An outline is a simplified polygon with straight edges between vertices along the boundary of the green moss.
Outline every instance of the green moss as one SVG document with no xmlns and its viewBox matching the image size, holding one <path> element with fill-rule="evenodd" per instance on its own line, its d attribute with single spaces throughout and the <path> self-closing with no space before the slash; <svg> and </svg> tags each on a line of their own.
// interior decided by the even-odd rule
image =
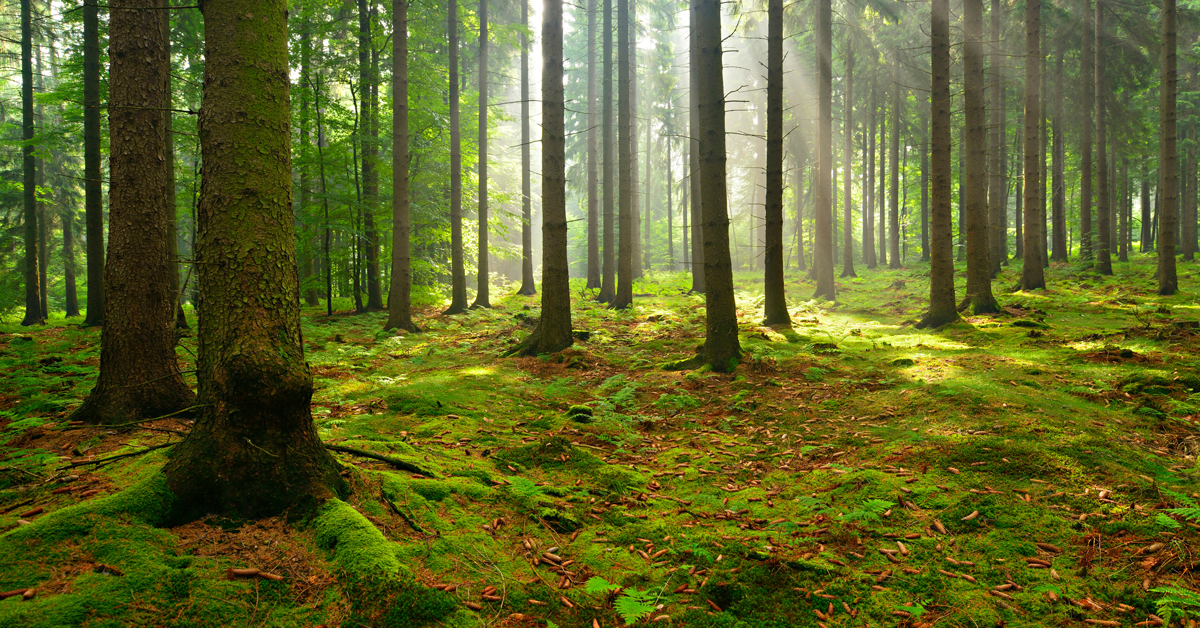
<svg viewBox="0 0 1200 628">
<path fill-rule="evenodd" d="M 329 551 L 333 561 L 342 571 L 355 580 L 367 580 L 398 577 L 408 577 L 408 571 L 396 558 L 392 545 L 375 526 L 349 504 L 338 499 L 330 499 L 321 507 L 312 523 L 312 529 L 318 546 Z"/>
</svg>

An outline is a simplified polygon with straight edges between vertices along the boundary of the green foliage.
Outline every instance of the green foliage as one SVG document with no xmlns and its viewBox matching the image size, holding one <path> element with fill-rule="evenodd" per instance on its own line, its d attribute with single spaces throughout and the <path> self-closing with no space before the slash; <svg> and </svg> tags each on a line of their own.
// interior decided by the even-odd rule
<svg viewBox="0 0 1200 628">
<path fill-rule="evenodd" d="M 861 507 L 845 512 L 842 516 L 843 520 L 848 521 L 880 521 L 880 515 L 895 505 L 895 503 L 880 499 L 869 499 L 864 501 Z"/>
<path fill-rule="evenodd" d="M 1174 618 L 1185 619 L 1200 616 L 1200 594 L 1185 588 L 1173 586 L 1162 586 L 1151 589 L 1151 592 L 1162 594 L 1164 596 L 1155 601 L 1157 613 L 1163 620 L 1165 624 L 1170 624 Z"/>
<path fill-rule="evenodd" d="M 598 575 L 588 580 L 585 586 L 585 591 L 591 595 L 620 593 L 613 603 L 615 609 L 626 624 L 633 624 L 656 609 L 657 605 L 657 596 L 651 591 L 644 591 L 637 589 L 623 589 L 618 585 L 611 583 Z"/>
</svg>

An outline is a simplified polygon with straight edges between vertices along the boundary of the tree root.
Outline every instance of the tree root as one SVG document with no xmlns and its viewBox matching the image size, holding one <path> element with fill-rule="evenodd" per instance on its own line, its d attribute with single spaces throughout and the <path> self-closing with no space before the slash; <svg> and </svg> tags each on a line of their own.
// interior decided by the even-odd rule
<svg viewBox="0 0 1200 628">
<path fill-rule="evenodd" d="M 359 449 L 347 447 L 339 445 L 325 444 L 325 448 L 332 451 L 344 453 L 375 460 L 389 464 L 396 468 L 432 478 L 437 477 L 434 473 L 411 463 L 396 458 L 375 453 Z"/>
</svg>

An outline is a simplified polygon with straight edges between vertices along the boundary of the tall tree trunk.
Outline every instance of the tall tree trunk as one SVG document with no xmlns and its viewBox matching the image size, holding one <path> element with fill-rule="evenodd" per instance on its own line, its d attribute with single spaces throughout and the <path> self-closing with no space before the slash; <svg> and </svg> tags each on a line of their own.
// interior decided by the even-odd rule
<svg viewBox="0 0 1200 628">
<path fill-rule="evenodd" d="M 1181 166 L 1183 177 L 1181 184 L 1181 199 L 1179 204 L 1182 222 L 1179 228 L 1181 251 L 1181 256 L 1184 261 L 1191 261 L 1195 260 L 1196 240 L 1196 218 L 1197 212 L 1196 189 L 1196 173 L 1197 167 L 1195 143 L 1197 138 L 1197 134 L 1193 119 L 1184 132 L 1186 140 L 1186 151 Z"/>
<path fill-rule="evenodd" d="M 697 42 L 697 3 L 693 0 L 689 7 L 689 141 L 690 184 L 691 252 L 691 263 L 689 267 L 692 278 L 691 293 L 702 293 L 706 292 L 705 252 L 702 228 L 702 190 L 700 170 L 700 149 L 699 136 L 700 132 L 699 91 L 699 46 Z"/>
<path fill-rule="evenodd" d="M 921 261 L 930 261 L 929 240 L 929 131 L 929 116 L 922 118 L 921 170 L 921 194 L 922 198 L 921 213 L 921 238 L 922 256 Z"/>
<path fill-rule="evenodd" d="M 392 0 L 392 79 L 393 83 L 392 118 L 392 185 L 393 189 L 392 214 L 391 280 L 388 301 L 388 318 L 384 329 L 402 329 L 412 332 L 419 331 L 412 319 L 411 301 L 410 210 L 411 205 L 409 171 L 410 165 L 408 113 L 408 20 L 407 16 L 408 0 Z M 526 176 L 525 199 L 528 204 L 528 164 L 526 152 L 525 169 Z M 523 146 L 528 146 L 527 136 Z"/>
<path fill-rule="evenodd" d="M 1130 217 L 1132 206 L 1132 195 L 1129 183 L 1128 168 L 1128 160 L 1123 157 L 1121 167 L 1121 174 L 1120 178 L 1122 187 L 1119 232 L 1118 261 L 1123 262 L 1128 262 L 1128 252 L 1130 240 L 1129 235 Z"/>
<path fill-rule="evenodd" d="M 1161 197 L 1158 215 L 1157 263 L 1158 295 L 1174 295 L 1178 287 L 1176 271 L 1176 211 L 1178 200 L 1178 188 L 1176 122 L 1177 57 L 1176 44 L 1176 0 L 1162 0 L 1162 42 L 1160 84 L 1160 145 L 1159 164 Z"/>
<path fill-rule="evenodd" d="M 611 304 L 615 299 L 616 263 L 614 209 L 616 202 L 617 187 L 615 183 L 615 150 L 613 132 L 613 81 L 612 72 L 613 60 L 612 0 L 604 0 L 603 35 L 603 77 L 602 81 L 603 115 L 602 127 L 603 141 L 603 260 L 601 288 L 596 300 L 602 303 Z"/>
<path fill-rule="evenodd" d="M 932 0 L 931 13 L 931 98 L 930 102 L 931 134 L 932 223 L 931 229 L 930 282 L 930 301 L 929 310 L 918 324 L 918 328 L 939 327 L 958 319 L 955 296 L 953 254 L 952 175 L 951 130 L 949 0 Z"/>
<path fill-rule="evenodd" d="M 303 87 L 310 81 L 312 43 L 311 24 L 307 18 L 300 20 L 300 43 L 301 61 L 300 80 Z M 303 227 L 301 232 L 308 243 L 300 257 L 300 279 L 303 286 L 306 278 L 314 280 L 317 273 L 317 264 L 316 243 Z M 301 96 L 299 141 L 300 145 L 299 151 L 302 156 L 307 154 L 310 146 L 310 112 L 307 91 L 302 87 L 300 92 Z M 303 215 L 311 202 L 310 191 L 311 182 L 308 168 L 302 163 L 298 169 L 298 185 L 300 197 L 297 211 Z M 319 295 L 314 283 L 310 280 L 308 288 L 303 290 L 306 306 L 319 306 Z"/>
<path fill-rule="evenodd" d="M 1045 288 L 1044 267 L 1042 256 L 1042 244 L 1044 240 L 1039 224 L 1043 224 L 1039 199 L 1044 199 L 1041 182 L 1044 162 L 1041 149 L 1040 128 L 1042 119 L 1040 94 L 1041 80 L 1040 17 L 1041 7 L 1040 0 L 1026 0 L 1025 29 L 1026 33 L 1025 68 L 1024 149 L 1024 201 L 1023 206 L 1024 240 L 1022 264 L 1021 289 L 1026 290 Z"/>
<path fill-rule="evenodd" d="M 1006 199 L 1007 185 L 1006 175 L 1007 165 L 1004 153 L 1006 135 L 1004 114 L 1006 106 L 1002 72 L 1001 27 L 1003 8 L 1000 0 L 991 0 L 990 18 L 991 32 L 991 52 L 988 75 L 990 82 L 988 89 L 990 100 L 990 117 L 988 146 L 990 154 L 988 160 L 989 181 L 985 184 L 988 196 L 989 250 L 990 273 L 993 278 L 1000 272 L 1003 263 L 1007 261 Z"/>
<path fill-rule="evenodd" d="M 877 84 L 873 76 L 871 94 L 869 144 L 866 157 L 868 172 L 864 187 L 864 219 L 862 241 L 864 263 L 868 269 L 873 269 L 877 266 L 875 250 L 874 235 L 875 202 L 876 194 L 875 189 L 876 169 L 875 165 L 876 149 Z"/>
<path fill-rule="evenodd" d="M 965 190 L 966 172 L 966 140 L 965 111 L 964 114 L 964 124 L 959 127 L 959 148 L 957 152 L 958 156 L 958 214 L 958 238 L 956 252 L 956 261 L 962 261 L 966 259 L 967 222 L 966 217 L 966 194 Z"/>
<path fill-rule="evenodd" d="M 110 122 L 112 151 L 110 161 L 110 235 L 105 283 L 109 288 L 101 340 L 100 373 L 96 385 L 71 418 L 92 423 L 119 423 L 181 411 L 190 407 L 195 397 L 182 378 L 175 352 L 174 314 L 169 275 L 173 270 L 169 254 L 166 200 L 168 179 L 163 155 L 166 145 L 166 75 L 168 68 L 164 31 L 161 26 L 162 0 L 124 0 L 111 11 L 109 34 L 110 50 Z M 290 177 L 282 185 L 290 191 Z"/>
<path fill-rule="evenodd" d="M 651 199 L 652 185 L 651 168 L 652 140 L 651 133 L 653 125 L 648 117 L 644 127 L 646 127 L 645 159 L 644 204 L 642 211 L 644 223 L 639 232 L 638 242 L 640 246 L 643 270 L 651 270 Z M 646 107 L 647 111 L 653 111 L 653 102 Z M 669 204 L 666 211 L 669 213 Z"/>
<path fill-rule="evenodd" d="M 45 318 L 42 313 L 39 277 L 38 233 L 38 215 L 35 191 L 36 187 L 34 147 L 32 143 L 34 136 L 33 72 L 32 49 L 32 0 L 21 0 L 21 45 L 22 85 L 21 89 L 23 141 L 23 211 L 25 310 L 22 325 L 28 326 L 45 324 Z"/>
<path fill-rule="evenodd" d="M 487 82 L 488 62 L 488 7 L 487 0 L 479 0 L 479 32 L 478 87 L 479 96 L 478 117 L 477 167 L 478 177 L 478 235 L 477 294 L 471 308 L 490 308 L 490 285 L 488 231 L 489 212 L 488 201 L 488 170 L 487 166 L 488 150 L 488 86 Z"/>
<path fill-rule="evenodd" d="M 51 198 L 44 198 L 37 202 L 37 211 L 38 239 L 37 243 L 39 272 L 38 277 L 41 314 L 42 318 L 48 320 L 50 316 L 48 301 L 48 276 L 50 233 L 51 229 L 50 220 L 51 212 L 48 205 L 52 202 Z M 35 93 L 45 94 L 43 78 L 45 73 L 43 66 L 42 47 L 39 42 L 34 51 L 35 59 L 35 74 L 36 78 Z M 37 188 L 46 189 L 46 164 L 45 159 L 40 152 L 35 158 L 35 179 Z M 37 128 L 45 128 L 44 104 L 35 102 L 35 124 Z M 42 19 L 40 11 L 37 18 Z"/>
<path fill-rule="evenodd" d="M 533 274 L 531 172 L 530 139 L 529 74 L 528 52 L 530 45 L 527 33 L 521 33 L 521 109 L 522 213 L 522 284 L 517 294 L 526 296 L 536 294 L 535 280 Z M 589 93 L 588 163 L 588 167 L 589 271 L 590 282 L 592 260 L 591 245 L 594 241 L 594 230 L 590 228 L 594 220 L 593 204 L 595 179 L 594 164 L 595 139 L 593 127 L 594 115 L 591 109 L 594 99 L 594 70 L 589 66 Z M 521 0 L 522 24 L 528 28 L 528 0 Z M 594 17 L 589 15 L 590 34 L 594 34 Z M 594 43 L 589 39 L 589 51 L 594 58 Z"/>
<path fill-rule="evenodd" d="M 818 0 L 817 46 L 818 80 L 817 198 L 815 210 L 814 245 L 814 260 L 813 265 L 817 284 L 814 297 L 821 297 L 831 301 L 835 300 L 835 291 L 833 270 L 832 187 L 832 57 L 831 0 Z"/>
<path fill-rule="evenodd" d="M 667 232 L 666 237 L 668 248 L 668 256 L 667 271 L 672 272 L 678 270 L 676 263 L 674 243 L 674 226 L 673 217 L 674 213 L 673 196 L 673 170 L 672 139 L 673 129 L 668 118 L 664 123 L 666 136 L 664 142 L 666 151 L 665 176 L 666 200 Z"/>
<path fill-rule="evenodd" d="M 588 76 L 587 97 L 588 101 L 587 156 L 587 184 L 588 188 L 587 209 L 587 289 L 599 289 L 601 285 L 601 269 L 599 239 L 599 168 L 597 150 L 597 115 L 596 74 L 597 66 L 596 41 L 596 24 L 597 0 L 588 0 L 587 10 L 588 20 L 588 42 L 587 46 L 588 64 Z M 522 100 L 529 100 L 526 95 Z"/>
<path fill-rule="evenodd" d="M 890 160 L 891 173 L 890 188 L 889 228 L 889 268 L 898 269 L 902 267 L 900 255 L 899 208 L 899 157 L 900 149 L 901 90 L 899 69 L 900 65 L 898 49 L 893 51 L 893 78 L 892 129 Z"/>
<path fill-rule="evenodd" d="M 803 213 L 805 202 L 809 195 L 809 190 L 804 185 L 805 162 L 807 161 L 801 153 L 797 153 L 795 160 L 796 180 L 795 178 L 796 191 L 794 198 L 795 202 L 796 232 L 797 247 L 796 252 L 798 270 L 803 271 L 807 269 L 806 259 L 804 251 L 805 247 Z"/>
<path fill-rule="evenodd" d="M 1052 260 L 1067 261 L 1069 257 L 1069 251 L 1066 240 L 1066 199 L 1064 166 L 1065 158 L 1065 142 L 1064 138 L 1065 122 L 1062 112 L 1063 94 L 1063 56 L 1060 49 L 1057 56 L 1055 75 L 1055 95 L 1053 119 L 1052 168 Z"/>
<path fill-rule="evenodd" d="M 205 71 L 203 111 L 198 120 L 204 169 L 200 204 L 198 248 L 202 313 L 199 330 L 198 377 L 202 411 L 187 439 L 175 448 L 166 469 L 169 484 L 189 513 L 222 512 L 252 517 L 274 515 L 304 500 L 328 496 L 344 485 L 335 462 L 320 442 L 311 416 L 312 374 L 304 359 L 291 203 L 288 61 L 286 3 L 282 0 L 206 0 L 202 9 L 205 27 Z M 245 124 L 246 112 L 254 112 L 262 124 Z"/>
<path fill-rule="evenodd" d="M 787 306 L 785 292 L 783 239 L 783 65 L 783 0 L 768 0 L 768 34 L 766 114 L 766 173 L 764 207 L 765 248 L 764 253 L 764 325 L 790 325 L 791 321 Z"/>
<path fill-rule="evenodd" d="M 844 142 L 843 161 L 843 267 L 840 277 L 857 277 L 853 263 L 853 238 L 851 209 L 852 203 L 852 179 L 851 172 L 853 113 L 853 86 L 854 54 L 851 40 L 848 36 L 845 46 L 845 66 L 846 70 L 845 81 L 843 135 Z"/>
<path fill-rule="evenodd" d="M 1152 228 L 1153 222 L 1151 218 L 1150 185 L 1148 178 L 1143 178 L 1141 184 L 1139 237 L 1140 241 L 1140 252 L 1145 253 L 1149 252 L 1153 249 Z M 1143 172 L 1143 177 L 1148 176 Z"/>
<path fill-rule="evenodd" d="M 887 246 L 888 248 L 887 229 L 888 210 L 887 205 L 888 191 L 887 162 L 890 152 L 888 146 L 888 118 L 885 105 L 883 115 L 881 115 L 879 137 L 879 170 L 878 197 L 878 230 L 877 234 L 878 246 L 877 264 L 886 265 L 888 261 Z M 884 97 L 886 101 L 886 92 Z"/>
<path fill-rule="evenodd" d="M 103 194 L 102 190 L 100 96 L 99 88 L 100 70 L 98 0 L 84 0 L 82 14 L 83 30 L 84 154 L 85 226 L 87 269 L 87 299 L 84 325 L 95 326 L 103 324 L 104 303 L 104 253 Z"/>
<path fill-rule="evenodd" d="M 610 305 L 614 309 L 626 309 L 632 305 L 632 291 L 634 251 L 634 231 L 636 222 L 633 212 L 634 193 L 633 188 L 633 125 L 632 84 L 630 53 L 630 21 L 629 0 L 617 0 L 618 24 L 617 46 L 618 86 L 619 216 L 619 234 L 616 295 Z"/>
<path fill-rule="evenodd" d="M 466 285 L 462 225 L 462 190 L 461 137 L 459 103 L 459 73 L 457 0 L 448 0 L 448 45 L 449 57 L 448 64 L 450 140 L 450 211 L 451 233 L 451 269 L 452 295 L 451 304 L 443 314 L 456 314 L 464 312 L 467 308 Z"/>
<path fill-rule="evenodd" d="M 965 298 L 959 309 L 970 308 L 974 315 L 998 311 L 998 306 L 991 290 L 991 270 L 989 244 L 989 217 L 987 193 L 987 123 L 984 98 L 983 71 L 983 55 L 982 0 L 964 0 L 963 11 L 964 33 L 964 59 L 965 171 L 963 190 L 965 194 L 967 233 L 967 282 Z"/>
<path fill-rule="evenodd" d="M 362 197 L 363 233 L 361 244 L 365 249 L 366 265 L 367 310 L 376 311 L 383 309 L 379 271 L 379 244 L 374 219 L 378 197 L 377 172 L 377 139 L 373 133 L 374 108 L 372 104 L 372 86 L 377 79 L 372 69 L 371 15 L 367 0 L 358 0 L 359 24 L 358 42 L 360 105 L 360 123 L 359 128 L 362 150 L 361 171 L 363 191 Z"/>
<path fill-rule="evenodd" d="M 723 83 L 721 12 L 721 0 L 694 0 L 696 20 L 696 38 L 691 44 L 697 47 L 699 115 L 700 165 L 703 226 L 706 319 L 705 361 L 715 372 L 730 372 L 736 367 L 741 355 L 728 240 L 729 228 L 726 182 L 725 99 Z M 825 259 L 826 266 L 832 298 L 832 259 Z M 822 98 L 828 103 L 828 82 Z M 823 182 L 828 197 L 829 176 Z M 828 129 L 828 109 L 825 109 L 825 124 Z M 829 144 L 825 141 L 823 150 L 828 151 Z M 824 14 L 828 16 L 828 0 Z"/>
<path fill-rule="evenodd" d="M 1049 240 L 1047 228 L 1047 202 L 1049 173 L 1047 163 L 1047 154 L 1049 135 L 1049 122 L 1047 114 L 1049 110 L 1049 88 L 1048 65 L 1046 59 L 1047 44 L 1048 38 L 1047 33 L 1048 29 L 1042 28 L 1040 35 L 1041 46 L 1039 61 L 1041 107 L 1039 114 L 1039 143 L 1038 160 L 1040 172 L 1038 198 L 1038 236 L 1040 258 L 1043 264 L 1043 268 L 1049 268 Z"/>
<path fill-rule="evenodd" d="M 629 67 L 630 127 L 630 183 L 631 191 L 630 195 L 631 233 L 632 237 L 631 256 L 631 276 L 634 280 L 643 276 L 640 261 L 642 255 L 643 237 L 641 226 L 640 188 L 641 184 L 638 161 L 638 141 L 639 129 L 637 67 L 636 28 L 636 10 L 633 0 L 629 0 L 629 17 L 630 25 L 627 41 L 628 52 L 627 61 Z"/>
<path fill-rule="evenodd" d="M 1099 236 L 1096 249 L 1096 271 L 1103 275 L 1112 275 L 1111 254 L 1111 223 L 1107 136 L 1106 117 L 1106 102 L 1103 34 L 1103 7 L 1100 0 L 1096 0 L 1094 15 L 1095 41 L 1094 82 L 1096 115 L 1095 121 L 1096 129 L 1097 212 Z"/>
<path fill-rule="evenodd" d="M 507 354 L 536 355 L 561 351 L 572 344 L 567 233 L 565 177 L 565 143 L 563 71 L 562 0 L 545 0 L 543 7 L 542 42 L 542 227 L 543 231 L 541 316 L 535 331 Z"/>
<path fill-rule="evenodd" d="M 175 168 L 176 160 L 174 141 L 173 116 L 173 87 L 171 74 L 173 70 L 170 22 L 171 12 L 165 10 L 160 12 L 164 37 L 168 70 L 165 76 L 165 89 L 167 108 L 165 115 L 165 138 L 166 144 L 164 152 L 166 158 L 167 180 L 168 255 L 170 263 L 169 286 L 176 329 L 187 330 L 189 326 L 182 305 L 183 301 L 179 276 L 180 260 L 178 241 L 177 197 Z"/>
<path fill-rule="evenodd" d="M 332 316 L 333 310 L 333 263 L 331 255 L 332 228 L 330 219 L 328 182 L 326 176 L 323 150 L 325 143 L 325 136 L 323 124 L 323 114 L 320 104 L 320 96 L 319 85 L 310 76 L 309 81 L 313 91 L 317 128 L 317 140 L 319 175 L 323 200 L 323 257 L 325 276 L 325 285 L 326 307 L 327 316 Z"/>
<path fill-rule="evenodd" d="M 1094 259 L 1094 242 L 1092 230 L 1092 174 L 1093 170 L 1092 119 L 1095 95 L 1094 86 L 1094 18 L 1092 10 L 1091 0 L 1083 0 L 1083 41 L 1081 55 L 1081 102 L 1083 109 L 1081 119 L 1080 215 L 1081 234 L 1080 239 L 1081 251 L 1080 256 L 1083 261 L 1090 262 Z"/>
</svg>

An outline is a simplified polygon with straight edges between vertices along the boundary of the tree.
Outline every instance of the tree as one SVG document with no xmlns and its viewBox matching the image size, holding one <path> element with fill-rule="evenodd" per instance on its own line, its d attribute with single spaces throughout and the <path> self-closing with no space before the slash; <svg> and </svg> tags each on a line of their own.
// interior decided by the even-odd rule
<svg viewBox="0 0 1200 628">
<path fill-rule="evenodd" d="M 292 214 L 287 31 L 287 4 L 282 0 L 206 0 L 201 8 L 205 26 L 205 81 L 199 136 L 204 167 L 198 213 L 197 248 L 201 301 L 197 371 L 201 412 L 187 439 L 175 447 L 166 470 L 169 485 L 189 513 L 222 512 L 251 517 L 273 515 L 304 500 L 324 498 L 343 485 L 336 463 L 319 440 L 311 415 L 312 373 L 304 360 Z"/>
<path fill-rule="evenodd" d="M 831 95 L 832 85 L 831 0 L 818 0 L 817 48 L 818 80 L 817 196 L 815 209 L 814 258 L 813 266 L 817 284 L 814 297 L 821 297 L 831 301 L 835 300 L 835 292 L 833 272 L 832 193 L 832 135 L 831 131 L 832 99 Z"/>
<path fill-rule="evenodd" d="M 1083 0 L 1083 37 L 1080 75 L 1082 80 L 1081 89 L 1082 114 L 1081 119 L 1080 214 L 1080 243 L 1081 247 L 1080 258 L 1084 261 L 1092 261 L 1094 256 L 1092 226 L 1092 175 L 1093 169 L 1092 120 L 1094 96 L 1094 37 L 1092 9 L 1090 0 Z"/>
<path fill-rule="evenodd" d="M 964 26 L 964 85 L 963 89 L 965 105 L 965 178 L 964 187 L 967 234 L 967 282 L 965 298 L 959 309 L 970 308 L 973 314 L 993 313 L 999 309 L 992 293 L 989 248 L 986 162 L 987 158 L 986 119 L 983 88 L 982 0 L 964 0 L 963 18 Z"/>
<path fill-rule="evenodd" d="M 768 0 L 767 111 L 765 215 L 764 288 L 765 294 L 764 312 L 766 325 L 791 325 L 785 294 L 783 236 L 783 14 L 783 0 Z"/>
<path fill-rule="evenodd" d="M 843 137 L 844 142 L 843 161 L 843 193 L 844 197 L 843 208 L 843 267 L 840 277 L 857 277 L 853 264 L 853 237 L 851 208 L 852 204 L 851 189 L 851 172 L 853 109 L 853 87 L 854 53 L 851 38 L 847 37 L 845 52 L 846 61 L 844 116 Z"/>
<path fill-rule="evenodd" d="M 1109 176 L 1106 113 L 1106 90 L 1103 36 L 1103 9 L 1100 0 L 1096 0 L 1094 15 L 1095 41 L 1095 55 L 1094 70 L 1095 82 L 1097 182 L 1098 192 L 1097 196 L 1098 240 L 1096 248 L 1096 269 L 1099 274 L 1112 276 L 1111 251 L 1110 243 L 1112 238 L 1111 228 Z"/>
<path fill-rule="evenodd" d="M 545 0 L 543 7 L 542 42 L 543 65 L 542 74 L 542 184 L 543 278 L 541 300 L 542 307 L 540 319 L 533 333 L 515 348 L 509 351 L 508 355 L 535 355 L 560 351 L 572 345 L 569 275 L 567 248 L 565 149 L 565 127 L 564 120 L 562 0 Z"/>
<path fill-rule="evenodd" d="M 528 296 L 536 293 L 535 281 L 533 275 L 532 243 L 532 209 L 529 104 L 529 61 L 528 57 L 529 41 L 527 33 L 522 32 L 521 37 L 521 121 L 522 200 L 522 284 L 517 294 Z M 589 124 L 588 134 L 589 138 L 589 194 L 594 180 L 592 168 L 594 164 L 594 133 Z M 528 28 L 528 0 L 521 0 L 522 25 Z M 593 87 L 589 84 L 589 117 L 593 117 L 591 110 Z M 589 221 L 592 216 L 591 210 L 592 198 L 589 196 Z M 594 72 L 589 68 L 589 75 L 594 77 Z M 589 239 L 594 236 L 589 230 Z M 593 23 L 595 18 L 588 17 Z"/>
<path fill-rule="evenodd" d="M 700 130 L 699 91 L 699 47 L 697 43 L 697 5 L 695 1 L 689 3 L 689 149 L 688 156 L 690 189 L 691 247 L 691 262 L 689 268 L 692 280 L 691 293 L 703 294 L 706 290 L 706 280 L 702 226 L 702 190 L 700 168 L 700 145 L 699 134 Z"/>
<path fill-rule="evenodd" d="M 699 118 L 701 197 L 703 226 L 706 320 L 705 361 L 715 372 L 733 371 L 741 356 L 728 238 L 729 220 L 727 210 L 725 116 L 725 99 L 723 81 L 721 15 L 720 0 L 695 0 L 696 36 L 691 45 L 697 46 Z M 827 260 L 830 280 L 832 284 L 832 258 Z M 825 183 L 828 192 L 829 180 L 826 176 Z"/>
<path fill-rule="evenodd" d="M 176 271 L 169 255 L 168 182 L 167 163 L 163 156 L 166 146 L 166 75 L 169 70 L 165 32 L 161 23 L 162 0 L 124 0 L 111 13 L 109 32 L 110 49 L 109 116 L 111 133 L 109 241 L 105 283 L 108 289 L 101 341 L 100 375 L 94 388 L 73 415 L 73 420 L 113 424 L 179 412 L 191 407 L 195 397 L 182 378 L 175 352 L 174 300 L 168 276 Z"/>
<path fill-rule="evenodd" d="M 601 268 L 599 242 L 599 170 L 596 134 L 597 126 L 596 69 L 596 22 L 597 0 L 588 0 L 588 42 L 587 46 L 588 62 L 588 76 L 587 97 L 588 101 L 587 160 L 588 191 L 587 206 L 588 229 L 587 236 L 587 289 L 599 289 L 601 285 Z"/>
<path fill-rule="evenodd" d="M 618 94 L 619 224 L 619 234 L 616 295 L 610 304 L 613 309 L 626 309 L 632 305 L 633 293 L 632 287 L 633 273 L 635 219 L 633 215 L 634 192 L 633 187 L 633 135 L 632 122 L 633 114 L 631 86 L 632 80 L 630 62 L 630 13 L 627 0 L 618 0 L 618 40 L 617 44 Z"/>
<path fill-rule="evenodd" d="M 1052 193 L 1051 208 L 1052 235 L 1051 260 L 1067 261 L 1069 257 L 1066 239 L 1066 199 L 1064 163 L 1065 159 L 1064 122 L 1062 113 L 1063 93 L 1062 83 L 1063 79 L 1063 56 L 1060 51 L 1056 56 L 1054 113 L 1051 126 L 1053 130 L 1052 150 Z M 1148 224 L 1148 220 L 1142 224 Z"/>
<path fill-rule="evenodd" d="M 611 22 L 612 0 L 604 0 L 603 35 L 603 120 L 602 124 L 603 144 L 603 260 L 600 292 L 596 298 L 598 302 L 611 304 L 615 299 L 616 259 L 614 247 L 614 203 L 615 199 L 614 170 L 612 70 L 612 27 Z"/>
<path fill-rule="evenodd" d="M 444 314 L 458 314 L 467 310 L 466 286 L 462 226 L 462 189 L 461 140 L 459 102 L 459 81 L 457 0 L 448 0 L 449 95 L 450 149 L 450 201 L 452 301 Z"/>
<path fill-rule="evenodd" d="M 407 0 L 393 0 L 392 70 L 393 90 L 392 113 L 393 124 L 392 139 L 393 166 L 392 171 L 393 194 L 392 203 L 393 214 L 391 283 L 388 300 L 388 318 L 384 329 L 404 329 L 411 332 L 419 331 L 412 319 L 411 303 L 410 220 L 410 202 L 409 169 L 410 165 L 408 111 L 408 37 Z"/>
<path fill-rule="evenodd" d="M 991 0 L 990 22 L 991 28 L 991 54 L 989 71 L 990 115 L 988 148 L 990 152 L 988 167 L 990 178 L 985 184 L 987 188 L 989 232 L 989 259 L 991 276 L 995 277 L 1007 259 L 1007 221 L 1006 217 L 1007 187 L 1007 167 L 1004 150 L 1006 134 L 1004 114 L 1006 106 L 1002 72 L 1004 52 L 1002 48 L 1001 23 L 1003 11 L 1000 0 Z"/>
<path fill-rule="evenodd" d="M 894 50 L 893 55 L 893 84 L 892 127 L 890 165 L 891 171 L 889 221 L 889 268 L 898 269 L 902 267 L 900 256 L 899 208 L 899 177 L 900 165 L 899 161 L 901 129 L 900 125 L 902 100 L 901 95 L 899 50 Z"/>
<path fill-rule="evenodd" d="M 103 324 L 104 303 L 104 242 L 102 177 L 101 165 L 100 74 L 98 0 L 84 0 L 82 13 L 84 61 L 83 67 L 84 99 L 84 153 L 85 225 L 87 265 L 87 299 L 84 325 L 95 326 Z"/>
<path fill-rule="evenodd" d="M 477 294 L 471 308 L 490 308 L 488 244 L 488 171 L 487 167 L 488 149 L 487 83 L 488 61 L 488 10 L 487 0 L 479 0 L 479 42 L 478 73 L 479 106 L 478 139 L 477 149 L 478 153 L 478 229 Z"/>
<path fill-rule="evenodd" d="M 359 26 L 358 40 L 359 82 L 361 122 L 360 127 L 362 151 L 361 168 L 363 187 L 363 231 L 366 254 L 366 279 L 368 299 L 366 309 L 372 312 L 383 309 L 380 278 L 380 249 L 374 218 L 378 200 L 378 185 L 377 162 L 378 158 L 377 133 L 373 133 L 375 108 L 372 101 L 373 86 L 378 80 L 371 63 L 372 44 L 371 29 L 371 15 L 367 0 L 358 0 Z"/>
<path fill-rule="evenodd" d="M 1043 188 L 1041 183 L 1044 161 L 1040 144 L 1040 128 L 1042 119 L 1040 86 L 1041 82 L 1040 71 L 1041 60 L 1040 37 L 1040 0 L 1026 0 L 1025 24 L 1026 28 L 1024 140 L 1024 200 L 1023 204 L 1024 240 L 1021 282 L 1022 290 L 1045 288 L 1044 267 L 1042 256 L 1043 233 L 1041 225 L 1045 225 L 1041 213 L 1041 203 L 1044 199 Z"/>
<path fill-rule="evenodd" d="M 953 245 L 951 129 L 949 0 L 932 0 L 931 15 L 931 175 L 931 234 L 930 295 L 929 310 L 918 324 L 918 328 L 938 327 L 958 320 L 955 301 Z"/>
<path fill-rule="evenodd" d="M 40 325 L 46 323 L 42 311 L 39 275 L 38 234 L 38 213 L 35 193 L 36 187 L 34 145 L 34 123 L 31 0 L 21 0 L 21 43 L 22 85 L 21 89 L 23 142 L 23 224 L 25 303 L 25 314 L 21 324 L 25 326 Z"/>
<path fill-rule="evenodd" d="M 1176 142 L 1176 102 L 1177 74 L 1176 27 L 1177 13 L 1175 0 L 1162 0 L 1161 37 L 1160 107 L 1159 170 L 1161 197 L 1158 213 L 1157 262 L 1158 295 L 1174 295 L 1178 288 L 1176 269 L 1176 240 L 1178 192 L 1178 158 Z"/>
</svg>

